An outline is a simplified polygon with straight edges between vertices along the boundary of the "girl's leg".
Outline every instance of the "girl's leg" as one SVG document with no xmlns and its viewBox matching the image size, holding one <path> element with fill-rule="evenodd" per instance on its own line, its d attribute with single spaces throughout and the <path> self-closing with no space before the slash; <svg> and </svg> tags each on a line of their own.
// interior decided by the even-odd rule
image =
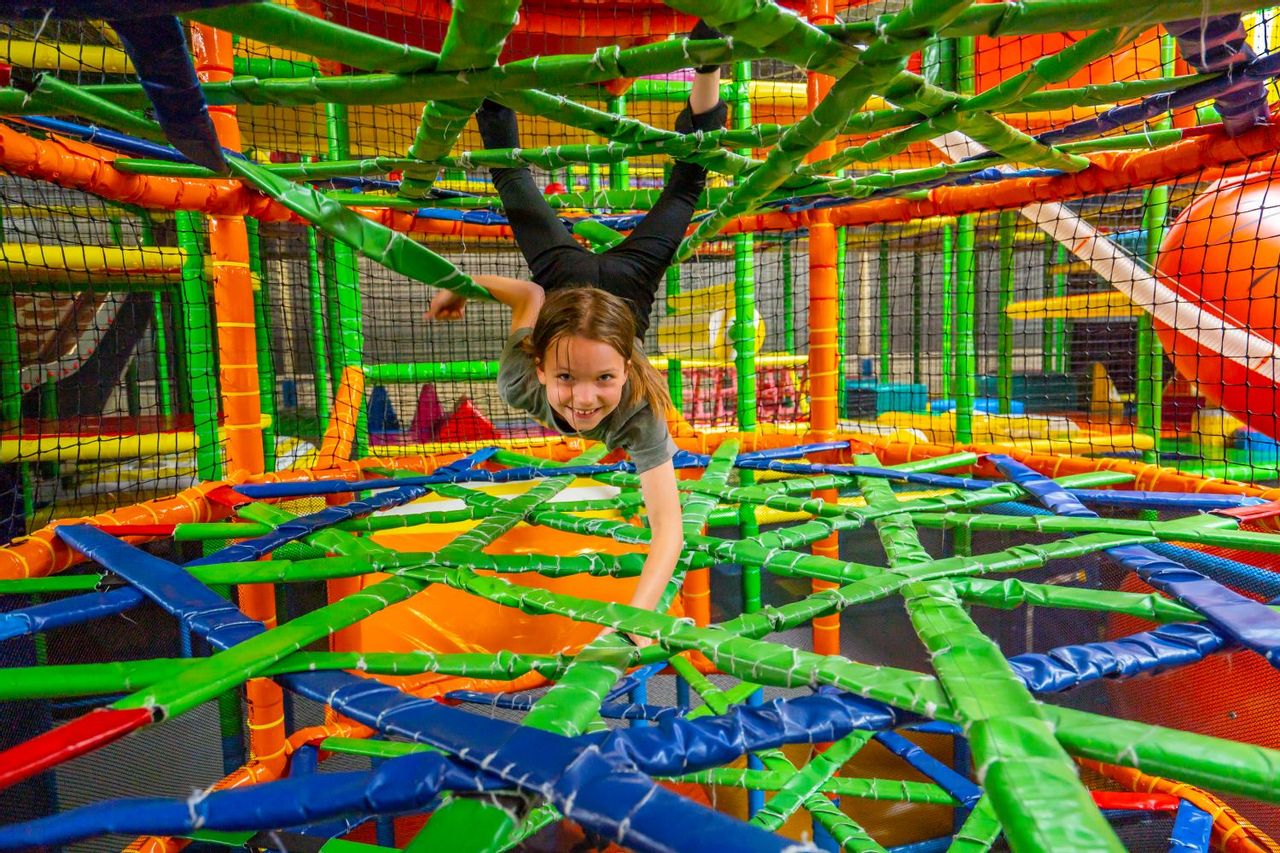
<svg viewBox="0 0 1280 853">
<path fill-rule="evenodd" d="M 706 183 L 706 170 L 699 165 L 678 161 L 673 166 L 669 180 L 654 205 L 624 241 L 608 252 L 613 255 L 634 257 L 641 264 L 656 264 L 662 267 L 655 274 L 660 275 L 669 263 L 685 233 Z M 676 128 L 683 133 L 688 133 L 723 129 L 727 113 L 727 106 L 718 100 L 709 111 L 694 115 L 687 105 L 677 119 Z"/>
<path fill-rule="evenodd" d="M 573 279 L 580 255 L 589 254 L 575 240 L 547 203 L 527 167 L 513 168 L 495 168 L 490 171 L 516 241 L 530 268 L 533 280 L 548 291 L 567 284 L 580 283 Z M 475 115 L 485 148 L 518 148 L 520 144 L 517 120 L 513 111 L 487 99 Z"/>
<path fill-rule="evenodd" d="M 678 161 L 673 166 L 670 178 L 658 200 L 625 240 L 605 253 L 601 259 L 605 272 L 602 276 L 602 287 L 630 301 L 637 309 L 637 321 L 643 337 L 660 282 L 683 238 L 706 183 L 706 170 L 698 165 Z M 711 108 L 696 115 L 688 104 L 677 119 L 676 128 L 681 133 L 724 129 L 728 109 L 718 98 L 719 70 L 714 68 L 708 73 L 697 73 L 693 92 L 704 102 L 711 101 Z"/>
</svg>

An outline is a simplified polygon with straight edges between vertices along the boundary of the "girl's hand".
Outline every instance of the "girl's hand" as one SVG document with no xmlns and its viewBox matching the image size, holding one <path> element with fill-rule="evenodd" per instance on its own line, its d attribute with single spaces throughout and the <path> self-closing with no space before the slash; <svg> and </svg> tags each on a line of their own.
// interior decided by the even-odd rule
<svg viewBox="0 0 1280 853">
<path fill-rule="evenodd" d="M 637 648 L 644 648 L 650 645 L 654 644 L 655 640 L 644 636 L 629 634 L 619 634 L 619 636 Z M 612 634 L 617 630 L 611 626 L 606 626 L 596 637 L 597 640 Z"/>
<path fill-rule="evenodd" d="M 429 309 L 425 316 L 426 321 L 438 319 L 451 321 L 463 319 L 467 298 L 448 290 L 439 290 L 433 298 Z"/>
</svg>

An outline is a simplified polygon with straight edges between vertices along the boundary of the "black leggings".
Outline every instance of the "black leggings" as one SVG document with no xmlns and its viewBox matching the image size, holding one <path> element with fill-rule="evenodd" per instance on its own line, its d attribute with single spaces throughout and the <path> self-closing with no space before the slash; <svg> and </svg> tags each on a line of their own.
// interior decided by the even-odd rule
<svg viewBox="0 0 1280 853">
<path fill-rule="evenodd" d="M 645 338 L 657 289 L 685 233 L 706 182 L 706 170 L 699 165 L 677 161 L 657 202 L 620 244 L 597 254 L 582 247 L 547 203 L 528 168 L 495 168 L 490 171 L 517 243 L 530 268 L 533 281 L 548 291 L 568 286 L 594 286 L 627 300 L 635 309 L 638 337 Z M 514 112 L 487 101 L 476 116 L 486 148 L 514 148 L 520 145 Z M 719 102 L 711 111 L 694 116 L 687 105 L 675 125 L 682 132 L 723 129 L 727 108 Z"/>
</svg>

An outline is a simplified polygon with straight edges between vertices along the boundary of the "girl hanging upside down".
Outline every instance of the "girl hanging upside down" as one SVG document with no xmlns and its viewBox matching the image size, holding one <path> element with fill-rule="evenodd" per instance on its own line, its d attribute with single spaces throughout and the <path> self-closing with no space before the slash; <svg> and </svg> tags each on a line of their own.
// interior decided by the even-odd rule
<svg viewBox="0 0 1280 853">
<path fill-rule="evenodd" d="M 527 168 L 495 168 L 490 171 L 518 245 L 532 272 L 532 281 L 485 275 L 474 279 L 513 312 L 510 329 L 500 360 L 498 384 L 500 399 L 561 433 L 602 441 L 609 449 L 625 449 L 636 466 L 653 538 L 631 606 L 653 610 L 670 579 L 683 545 L 682 518 L 672 458 L 676 450 L 664 416 L 670 403 L 663 379 L 646 359 L 642 347 L 658 287 L 686 231 L 707 178 L 703 166 L 677 161 L 657 202 L 621 244 L 597 254 L 580 246 L 544 199 Z M 676 129 L 683 133 L 724 129 L 727 110 L 719 98 L 719 66 L 698 67 L 688 104 L 677 118 Z M 519 148 L 519 136 L 515 112 L 486 100 L 476 117 L 486 149 Z M 466 298 L 443 290 L 434 297 L 427 319 L 461 319 Z M 720 34 L 699 22 L 691 38 L 719 38 Z"/>
</svg>

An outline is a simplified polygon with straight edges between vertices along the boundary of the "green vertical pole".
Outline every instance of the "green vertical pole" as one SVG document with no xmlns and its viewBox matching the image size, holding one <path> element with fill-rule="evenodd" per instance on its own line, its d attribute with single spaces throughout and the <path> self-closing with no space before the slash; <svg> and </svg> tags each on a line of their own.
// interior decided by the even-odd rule
<svg viewBox="0 0 1280 853">
<path fill-rule="evenodd" d="M 734 235 L 735 264 L 735 322 L 733 332 L 735 351 L 735 367 L 738 378 L 737 415 L 739 430 L 743 432 L 755 432 L 757 427 L 757 402 L 754 317 L 755 309 L 754 264 L 754 236 L 750 234 Z M 761 607 L 761 575 L 758 565 L 743 568 L 744 612 L 754 612 Z M 740 513 L 742 535 L 749 538 L 758 533 L 753 507 L 743 504 Z M 745 74 L 749 68 L 748 63 L 736 63 L 734 77 L 741 83 L 740 90 L 745 97 L 746 89 Z M 747 485 L 755 479 L 750 471 L 740 471 L 743 485 Z M 744 121 L 741 104 L 735 104 L 734 112 L 739 121 Z"/>
<path fill-rule="evenodd" d="M 957 61 L 958 49 L 957 39 L 943 37 L 940 41 L 941 53 L 941 63 L 939 84 L 947 88 L 955 90 L 959 82 L 958 65 Z"/>
<path fill-rule="evenodd" d="M 997 367 L 999 407 L 1000 414 L 1009 414 L 1012 408 L 1013 382 L 1013 321 L 1008 312 L 1009 306 L 1013 303 L 1015 275 L 1014 258 L 1017 213 L 1013 211 L 1004 211 L 999 214 L 999 285 L 998 318 L 998 363 Z"/>
<path fill-rule="evenodd" d="M 941 50 L 940 43 L 940 37 L 933 35 L 928 38 L 921 51 L 921 75 L 928 84 L 939 85 L 940 59 Z"/>
<path fill-rule="evenodd" d="M 1059 318 L 1051 321 L 1051 342 L 1050 349 L 1053 372 L 1064 373 L 1067 369 L 1067 320 Z M 1053 275 L 1053 297 L 1058 298 L 1066 297 L 1068 290 L 1068 274 L 1061 270 Z M 1070 257 L 1065 246 L 1057 244 L 1055 255 L 1057 264 L 1064 271 Z"/>
<path fill-rule="evenodd" d="M 954 272 L 954 256 L 955 226 L 951 221 L 942 225 L 941 240 L 941 267 L 942 283 L 941 306 L 941 385 L 940 394 L 945 399 L 951 399 L 953 395 L 951 379 L 951 369 L 954 349 L 953 338 L 954 291 L 955 287 Z"/>
<path fill-rule="evenodd" d="M 1135 401 L 1136 428 L 1139 433 L 1151 436 L 1155 445 L 1151 451 L 1144 451 L 1144 461 L 1155 464 L 1159 459 L 1159 445 L 1162 416 L 1163 362 L 1163 347 L 1154 330 L 1150 314 L 1142 312 L 1137 317 L 1136 351 L 1137 355 Z M 1159 186 L 1146 190 L 1142 223 L 1145 238 L 1144 257 L 1148 265 L 1154 267 L 1164 234 L 1169 207 L 1169 187 Z M 1161 55 L 1162 75 L 1169 76 L 1173 74 L 1176 45 L 1171 37 L 1164 35 L 1161 40 Z M 1162 130 L 1172 126 L 1171 120 L 1167 115 L 1154 123 L 1155 129 Z"/>
<path fill-rule="evenodd" d="M 963 443 L 972 442 L 972 420 L 976 389 L 977 361 L 975 329 L 976 293 L 975 245 L 976 217 L 970 213 L 957 218 L 956 264 L 954 393 L 956 401 L 956 441 Z"/>
<path fill-rule="evenodd" d="M 975 41 L 974 36 L 963 36 L 953 41 L 953 68 L 955 87 L 957 92 L 962 95 L 969 96 L 975 94 L 976 82 Z"/>
<path fill-rule="evenodd" d="M 944 323 L 953 323 L 954 337 L 944 334 L 944 348 L 951 337 L 956 379 L 951 393 L 956 403 L 956 442 L 972 441 L 972 405 L 976 368 L 976 357 L 970 362 L 968 356 L 973 350 L 974 241 L 976 220 L 973 216 L 963 216 L 944 232 L 944 244 L 954 234 L 954 259 L 948 264 L 944 248 L 944 279 L 953 296 L 950 315 L 944 308 Z M 974 94 L 974 39 L 970 37 L 941 40 L 941 71 L 939 84 L 966 95 Z M 961 556 L 972 554 L 972 535 L 969 529 L 961 527 L 954 530 L 951 539 L 952 553 Z M 947 378 L 948 364 L 944 353 L 943 378 Z M 963 372 L 966 364 L 972 365 L 967 373 Z"/>
<path fill-rule="evenodd" d="M 351 247 L 338 241 L 330 241 L 333 274 L 332 304 L 334 311 L 330 315 L 336 328 L 335 345 L 332 350 L 335 373 L 339 378 L 346 367 L 364 365 L 364 350 L 362 305 L 358 276 L 358 257 Z M 327 157 L 331 160 L 347 159 L 350 153 L 347 109 L 345 105 L 326 104 L 328 136 Z M 352 451 L 354 459 L 362 456 L 368 446 L 367 412 L 362 400 L 357 412 L 356 437 Z"/>
<path fill-rule="evenodd" d="M 1054 291 L 1054 279 L 1052 269 L 1058 245 L 1052 236 L 1046 238 L 1044 249 L 1042 286 L 1041 290 L 1042 298 L 1050 298 Z M 1041 373 L 1049 373 L 1052 369 L 1052 342 L 1053 328 L 1051 319 L 1041 320 L 1042 331 L 1041 336 L 1042 340 Z"/>
<path fill-rule="evenodd" d="M 683 414 L 683 380 L 682 363 L 680 359 L 669 355 L 667 362 L 667 375 L 668 389 L 672 404 L 676 411 Z M 669 316 L 674 312 L 673 301 L 679 294 L 681 289 L 681 274 L 679 265 L 670 265 L 666 272 L 666 312 Z"/>
<path fill-rule="evenodd" d="M 956 250 L 955 353 L 956 440 L 963 443 L 972 442 L 972 417 L 977 378 L 977 360 L 975 326 L 977 281 L 975 246 L 977 216 L 968 214 L 958 218 Z M 956 40 L 956 75 L 957 91 L 963 95 L 974 95 L 976 74 L 974 56 L 974 37 L 963 37 Z"/>
<path fill-rule="evenodd" d="M 0 420 L 6 427 L 17 426 L 20 419 L 21 407 L 21 377 L 17 328 L 16 295 L 12 290 L 0 295 Z"/>
<path fill-rule="evenodd" d="M 0 426 L 6 429 L 13 428 L 21 438 L 21 401 L 22 397 L 19 346 L 17 326 L 16 292 L 0 292 Z M 23 526 L 20 531 L 30 530 L 34 511 L 34 498 L 30 467 L 27 463 L 20 463 L 18 468 L 23 516 Z"/>
<path fill-rule="evenodd" d="M 735 353 L 735 367 L 738 379 L 737 414 L 739 430 L 743 432 L 755 432 L 757 428 L 757 392 L 756 361 L 754 263 L 754 235 L 737 233 L 734 237 L 735 261 L 735 319 L 733 334 Z M 761 571 L 759 566 L 743 567 L 744 612 L 753 612 L 761 607 Z M 759 533 L 753 506 L 743 504 L 740 509 L 740 524 L 742 533 L 748 540 Z M 739 475 L 744 486 L 754 483 L 754 474 L 749 471 L 740 471 Z"/>
<path fill-rule="evenodd" d="M 324 293 L 321 277 L 321 263 L 318 252 L 318 242 L 315 228 L 306 227 L 308 302 L 311 325 L 313 356 L 313 376 L 316 402 L 315 409 L 322 434 L 328 423 L 330 414 L 328 341 L 326 335 Z"/>
<path fill-rule="evenodd" d="M 837 418 L 843 416 L 846 411 L 846 398 L 847 390 L 845 386 L 846 357 L 848 338 L 848 320 L 847 249 L 848 232 L 846 227 L 836 227 L 836 265 L 835 270 L 837 293 L 837 306 L 836 364 L 838 373 L 836 394 L 837 400 Z M 854 372 L 860 372 L 860 367 Z"/>
<path fill-rule="evenodd" d="M 350 151 L 349 116 L 346 104 L 325 103 L 326 131 L 326 159 L 331 160 L 348 159 Z"/>
<path fill-rule="evenodd" d="M 792 264 L 793 238 L 789 233 L 782 237 L 781 254 L 782 278 L 783 343 L 785 353 L 792 355 L 796 354 L 794 311 L 794 272 Z"/>
<path fill-rule="evenodd" d="M 138 361 L 136 355 L 129 360 L 125 373 L 126 411 L 131 418 L 139 418 L 142 410 L 141 393 L 139 385 L 139 376 Z"/>
<path fill-rule="evenodd" d="M 257 352 L 260 408 L 267 421 L 263 429 L 264 467 L 266 471 L 274 471 L 276 466 L 276 454 L 277 412 L 275 402 L 276 378 L 273 354 L 273 331 L 271 327 L 269 284 L 262 261 L 259 223 L 255 218 L 244 217 L 248 239 L 250 270 L 255 279 L 253 292 L 255 316 L 255 335 Z"/>
<path fill-rule="evenodd" d="M 173 415 L 173 406 L 169 365 L 169 348 L 166 324 L 165 300 L 170 291 L 166 288 L 155 293 L 153 297 L 153 318 L 157 403 L 160 416 L 169 417 Z M 143 213 L 140 222 L 140 244 L 144 246 L 156 246 L 152 220 L 148 214 Z"/>
<path fill-rule="evenodd" d="M 735 321 L 732 333 L 738 382 L 737 412 L 739 429 L 744 432 L 755 432 L 757 413 L 757 392 L 755 358 L 755 333 L 754 234 L 743 233 L 734 235 Z M 734 83 L 731 89 L 733 123 L 736 130 L 751 128 L 751 110 L 749 96 L 750 62 L 739 62 L 734 65 Z M 749 149 L 738 153 L 749 154 Z"/>
<path fill-rule="evenodd" d="M 880 326 L 879 335 L 879 353 L 880 357 L 879 374 L 880 382 L 892 382 L 892 324 L 893 314 L 891 297 L 889 241 L 884 235 L 885 229 L 881 226 L 882 237 L 879 242 L 878 263 L 878 302 Z"/>
<path fill-rule="evenodd" d="M 175 215 L 178 245 L 185 252 L 179 296 L 180 309 L 178 313 L 186 349 L 187 386 L 190 390 L 194 429 L 197 442 L 196 450 L 198 475 L 201 480 L 217 480 L 223 475 L 218 433 L 218 397 L 213 320 L 208 289 L 204 280 L 204 253 L 199 214 L 179 210 Z"/>
<path fill-rule="evenodd" d="M 187 357 L 183 349 L 182 333 L 178 330 L 177 308 L 178 304 L 178 287 L 165 288 L 165 290 L 156 300 L 156 309 L 160 314 L 156 321 L 156 328 L 161 330 L 156 337 L 156 359 L 159 360 L 160 347 L 165 347 L 164 374 L 157 374 L 164 382 L 164 389 L 160 397 L 160 414 L 176 415 L 183 411 L 183 394 L 192 395 L 187 390 L 187 379 L 182 373 L 183 360 Z M 167 318 L 169 323 L 160 323 Z M 164 409 L 168 402 L 168 412 Z"/>
<path fill-rule="evenodd" d="M 615 162 L 610 166 L 609 177 L 609 189 L 614 190 L 625 190 L 630 188 L 630 182 L 629 163 L 625 158 Z M 625 94 L 607 98 L 607 111 L 618 116 L 625 116 L 627 112 L 627 100 Z"/>
<path fill-rule="evenodd" d="M 361 295 L 359 291 L 357 257 L 354 251 L 344 243 L 331 241 L 330 246 L 333 257 L 333 298 L 335 325 L 337 331 L 333 359 L 338 379 L 347 366 L 362 366 L 364 350 Z M 357 459 L 368 445 L 366 411 L 362 402 L 357 412 L 356 439 L 353 453 Z"/>
<path fill-rule="evenodd" d="M 189 366 L 190 352 L 185 335 L 186 330 L 179 314 L 182 306 L 181 284 L 172 290 L 170 300 L 173 340 L 172 348 L 173 362 L 174 412 L 178 415 L 189 414 L 193 411 L 191 390 L 189 382 L 191 371 Z"/>
<path fill-rule="evenodd" d="M 738 395 L 737 408 L 739 428 L 742 432 L 755 432 L 757 419 L 757 393 L 755 359 L 755 335 L 754 234 L 738 234 L 733 237 L 735 265 L 735 322 L 734 327 L 735 365 L 738 377 Z M 751 75 L 751 62 L 736 62 L 733 67 L 733 82 L 730 92 L 734 129 L 747 129 L 752 125 L 749 86 Z M 742 566 L 743 613 L 757 612 L 762 606 L 762 580 L 760 566 Z M 754 508 L 742 503 L 739 512 L 739 532 L 748 541 L 760 535 Z M 763 793 L 748 792 L 748 813 L 753 814 L 764 806 Z M 739 475 L 744 486 L 754 485 L 754 472 L 740 471 Z M 756 705 L 763 699 L 758 691 L 750 700 Z M 759 760 L 752 756 L 748 766 L 761 767 Z M 749 156 L 749 148 L 737 152 Z"/>
<path fill-rule="evenodd" d="M 340 330 L 337 300 L 337 270 L 335 240 L 327 235 L 322 242 L 325 310 L 330 320 L 328 331 L 328 350 L 333 356 L 331 363 L 331 380 L 334 388 L 338 387 L 342 367 Z M 326 152 L 323 159 L 338 160 L 338 151 L 345 150 L 347 141 L 347 108 L 343 105 L 325 104 L 326 124 Z"/>
<path fill-rule="evenodd" d="M 319 240 L 322 254 L 323 290 L 324 313 L 328 320 L 326 332 L 327 336 L 327 349 L 330 355 L 330 385 L 335 388 L 339 385 L 341 370 L 338 357 L 340 349 L 337 303 L 336 266 L 332 238 L 325 236 Z"/>
<path fill-rule="evenodd" d="M 924 47 L 922 57 L 922 74 L 928 83 L 950 89 L 954 88 L 954 46 L 952 39 L 934 36 L 929 38 Z"/>
<path fill-rule="evenodd" d="M 919 251 L 913 251 L 911 255 L 912 259 L 912 277 L 911 306 L 912 382 L 916 384 L 922 384 L 924 380 L 922 364 L 923 329 L 923 290 L 922 259 Z"/>
<path fill-rule="evenodd" d="M 940 392 L 943 399 L 954 399 L 951 373 L 954 349 L 953 333 L 955 280 L 954 273 L 954 258 L 955 224 L 948 222 L 941 227 L 941 261 L 942 291 L 941 295 Z M 927 82 L 953 90 L 956 85 L 955 43 L 953 39 L 938 37 L 927 43 L 923 57 L 923 68 Z"/>
<path fill-rule="evenodd" d="M 1156 444 L 1152 450 L 1144 451 L 1144 462 L 1157 463 L 1159 456 L 1159 444 L 1162 418 L 1163 347 L 1155 333 L 1150 315 L 1142 311 L 1137 317 L 1136 330 L 1136 381 L 1135 396 L 1137 432 L 1151 437 Z M 1167 187 L 1154 187 L 1146 192 L 1143 225 L 1146 235 L 1145 253 L 1149 263 L 1153 264 L 1164 230 L 1164 225 L 1169 206 L 1169 192 Z"/>
</svg>

